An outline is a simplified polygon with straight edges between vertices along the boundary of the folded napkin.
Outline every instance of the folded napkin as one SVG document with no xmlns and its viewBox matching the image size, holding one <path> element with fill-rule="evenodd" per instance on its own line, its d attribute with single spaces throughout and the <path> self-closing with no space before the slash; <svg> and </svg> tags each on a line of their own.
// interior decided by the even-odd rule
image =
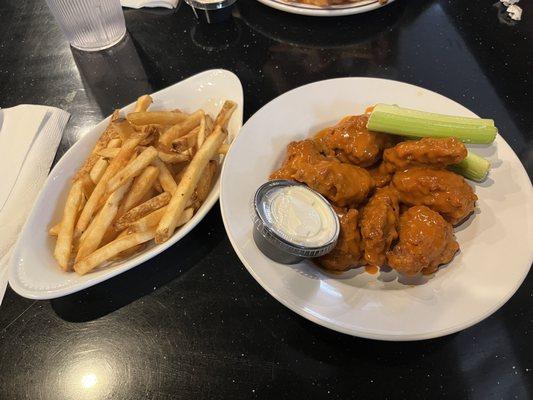
<svg viewBox="0 0 533 400">
<path fill-rule="evenodd" d="M 124 7 L 134 8 L 137 9 L 145 7 L 151 8 L 156 7 L 162 7 L 171 9 L 177 7 L 179 0 L 121 0 L 121 5 Z"/>
<path fill-rule="evenodd" d="M 13 247 L 37 196 L 48 174 L 61 138 L 63 130 L 71 114 L 57 108 L 34 105 L 21 105 L 11 108 L 0 110 L 0 169 L 2 176 L 0 183 L 0 305 L 4 294 L 7 283 L 7 271 Z"/>
</svg>

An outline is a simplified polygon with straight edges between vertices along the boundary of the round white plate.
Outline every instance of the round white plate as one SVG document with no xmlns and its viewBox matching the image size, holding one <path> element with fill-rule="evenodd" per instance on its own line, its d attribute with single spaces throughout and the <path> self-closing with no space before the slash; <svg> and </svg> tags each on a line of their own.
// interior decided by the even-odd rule
<svg viewBox="0 0 533 400">
<path fill-rule="evenodd" d="M 318 82 L 301 87 L 284 94 L 266 105 L 247 121 L 226 157 L 221 179 L 221 210 L 228 236 L 239 257 L 250 273 L 269 293 L 283 304 L 304 317 L 325 327 L 356 336 L 386 340 L 418 340 L 446 335 L 468 327 L 491 315 L 515 293 L 529 270 L 533 259 L 533 187 L 520 161 L 501 136 L 491 146 L 476 146 L 475 152 L 491 160 L 493 167 L 487 182 L 473 185 L 479 198 L 475 215 L 459 227 L 455 233 L 462 250 L 450 264 L 428 279 L 399 282 L 394 273 L 371 275 L 360 268 L 339 276 L 327 274 L 308 262 L 287 266 L 270 261 L 256 247 L 252 238 L 252 223 L 248 211 L 252 195 L 284 158 L 289 141 L 305 139 L 322 128 L 333 124 L 346 114 L 362 114 L 366 106 L 381 102 L 423 110 L 463 116 L 475 116 L 472 112 L 455 102 L 434 92 L 401 82 L 368 78 L 343 78 Z"/>
<path fill-rule="evenodd" d="M 99 269 L 82 276 L 73 272 L 67 273 L 61 271 L 53 256 L 54 240 L 48 234 L 48 229 L 54 222 L 59 220 L 69 187 L 71 178 L 82 164 L 98 139 L 109 123 L 110 116 L 93 128 L 68 150 L 51 171 L 36 201 L 23 229 L 13 254 L 9 272 L 9 282 L 11 287 L 22 296 L 34 299 L 47 299 L 63 296 L 84 289 L 128 270 L 146 261 L 160 253 L 181 239 L 201 221 L 217 200 L 219 196 L 219 185 L 218 181 L 205 201 L 190 221 L 182 227 L 165 243 L 152 246 L 144 251 L 123 261 L 114 263 L 108 267 Z M 238 77 L 229 71 L 218 69 L 203 72 L 150 95 L 155 100 L 150 110 L 165 110 L 179 108 L 185 111 L 191 111 L 201 108 L 212 115 L 216 115 L 225 100 L 234 100 L 238 106 L 229 123 L 228 130 L 230 138 L 235 138 L 242 124 L 243 100 L 242 87 Z M 135 106 L 134 103 L 122 108 L 122 112 L 132 112 Z"/>
<path fill-rule="evenodd" d="M 385 6 L 393 2 L 395 0 L 390 0 L 384 4 L 380 4 L 378 0 L 363 0 L 357 3 L 353 3 L 321 7 L 284 0 L 257 0 L 267 6 L 283 11 L 291 13 L 310 16 L 329 17 L 350 15 L 368 12 Z"/>
</svg>

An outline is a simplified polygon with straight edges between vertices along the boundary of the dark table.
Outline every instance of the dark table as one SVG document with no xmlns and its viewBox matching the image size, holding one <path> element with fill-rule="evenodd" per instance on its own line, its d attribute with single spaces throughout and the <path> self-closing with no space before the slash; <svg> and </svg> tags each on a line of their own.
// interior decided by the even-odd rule
<svg viewBox="0 0 533 400">
<path fill-rule="evenodd" d="M 214 208 L 197 228 L 171 249 L 141 266 L 82 292 L 50 301 L 34 301 L 21 298 L 9 288 L 0 308 L 0 399 L 126 399 L 373 398 L 528 399 L 533 397 L 533 281 L 531 274 L 511 300 L 490 318 L 462 332 L 434 340 L 408 343 L 378 342 L 351 337 L 322 328 L 296 315 L 269 296 L 244 269 L 226 237 L 218 207 Z M 184 4 L 177 10 L 124 10 L 129 33 L 124 42 L 106 52 L 84 53 L 70 49 L 43 1 L 4 0 L 0 5 L 0 96 L 2 108 L 30 102 L 61 107 L 72 114 L 58 157 L 89 128 L 116 108 L 203 70 L 222 67 L 235 72 L 243 82 L 245 98 L 245 119 L 267 102 L 287 90 L 317 80 L 345 76 L 369 76 L 396 79 L 426 87 L 458 101 L 480 115 L 495 118 L 501 132 L 524 163 L 531 177 L 533 170 L 533 115 L 531 111 L 533 90 L 533 7 L 524 1 L 524 21 L 515 24 L 499 19 L 495 0 L 401 0 L 381 10 L 363 15 L 330 19 L 316 19 L 282 13 L 250 0 L 240 0 L 232 22 L 215 28 L 197 24 L 190 9 Z M 531 238 L 524 238 L 524 245 L 531 245 Z"/>
</svg>

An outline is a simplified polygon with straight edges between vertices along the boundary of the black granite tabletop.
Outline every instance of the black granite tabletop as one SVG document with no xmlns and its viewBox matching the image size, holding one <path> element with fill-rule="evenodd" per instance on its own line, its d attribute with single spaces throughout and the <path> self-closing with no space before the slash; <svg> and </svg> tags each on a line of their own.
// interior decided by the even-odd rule
<svg viewBox="0 0 533 400">
<path fill-rule="evenodd" d="M 246 271 L 228 241 L 217 205 L 185 239 L 150 261 L 108 281 L 78 293 L 49 301 L 35 301 L 22 298 L 9 289 L 0 307 L 0 399 L 320 399 L 423 399 L 427 398 L 530 399 L 533 395 L 533 281 L 530 274 L 512 299 L 491 317 L 471 328 L 443 338 L 418 342 L 391 343 L 354 338 L 322 328 L 293 313 L 268 295 Z M 232 21 L 218 26 L 199 25 L 186 3 L 175 10 L 150 9 L 140 10 L 124 9 L 128 33 L 124 41 L 108 51 L 88 54 L 71 49 L 52 18 L 43 0 L 3 0 L 0 5 L 0 106 L 8 107 L 23 103 L 45 104 L 63 108 L 72 114 L 58 153 L 58 157 L 92 126 L 119 106 L 209 68 L 226 68 L 241 77 L 245 98 L 245 119 L 274 97 L 301 85 L 323 79 L 347 76 L 383 77 L 412 83 L 438 92 L 465 105 L 478 114 L 496 119 L 501 133 L 533 176 L 533 75 L 533 9 L 530 2 L 523 0 L 523 21 L 514 24 L 504 18 L 495 0 L 400 0 L 380 10 L 357 16 L 325 19 L 292 15 L 268 8 L 253 0 L 239 0 Z M 524 246 L 532 246 L 531 238 L 524 238 Z"/>
</svg>

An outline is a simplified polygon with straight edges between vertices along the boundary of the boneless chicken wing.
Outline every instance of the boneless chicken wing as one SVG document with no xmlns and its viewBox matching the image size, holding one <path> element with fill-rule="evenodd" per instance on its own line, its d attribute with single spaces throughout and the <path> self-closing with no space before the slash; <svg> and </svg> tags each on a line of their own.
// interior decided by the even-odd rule
<svg viewBox="0 0 533 400">
<path fill-rule="evenodd" d="M 455 254 L 459 250 L 459 246 L 454 237 L 452 226 L 442 218 L 440 214 L 425 206 L 415 206 L 410 208 L 400 217 L 399 232 L 399 240 L 393 249 L 388 252 L 387 257 L 389 265 L 396 270 L 407 275 L 412 275 L 422 272 L 426 274 L 435 272 L 439 265 L 449 263 Z"/>
<path fill-rule="evenodd" d="M 383 162 L 380 167 L 388 172 L 400 171 L 411 167 L 420 166 L 426 166 L 436 168 L 443 168 L 449 165 L 461 162 L 467 156 L 467 149 L 459 139 L 452 137 L 446 138 L 424 138 L 420 140 L 412 140 L 402 142 L 391 148 L 385 150 L 383 156 Z"/>
<path fill-rule="evenodd" d="M 321 150 L 315 141 L 309 139 L 305 140 L 291 142 L 287 147 L 287 151 L 286 156 L 282 165 L 278 170 L 271 174 L 271 179 L 288 179 L 300 169 L 305 167 L 310 164 L 313 164 L 319 161 L 326 160 L 326 157 L 321 152 Z"/>
<path fill-rule="evenodd" d="M 300 142 L 294 142 L 289 145 L 286 159 L 281 168 L 271 175 L 270 179 L 292 179 L 306 184 L 327 198 L 335 205 L 341 207 L 357 205 L 364 200 L 373 187 L 373 181 L 369 173 L 365 169 L 352 165 L 329 159 L 321 154 L 316 144 L 310 140 L 305 140 Z"/>
<path fill-rule="evenodd" d="M 397 231 L 399 220 L 399 205 L 397 193 L 389 187 L 378 189 L 362 210 L 362 217 L 360 222 L 362 241 L 364 249 L 364 257 L 366 262 L 371 265 L 378 266 L 384 265 L 386 260 L 386 253 L 389 249 L 393 241 L 397 239 L 398 235 Z"/>
<path fill-rule="evenodd" d="M 344 118 L 337 124 L 333 127 L 327 128 L 318 133 L 315 140 L 319 141 L 326 150 L 328 155 L 334 156 L 342 162 L 350 163 L 362 167 L 366 167 L 370 166 L 380 159 L 383 149 L 392 146 L 394 142 L 390 136 L 386 134 L 369 131 L 366 127 L 368 119 L 368 115 L 361 115 L 359 116 L 349 116 Z"/>
<path fill-rule="evenodd" d="M 377 187 L 381 187 L 389 184 L 394 172 L 403 170 L 414 167 L 429 167 L 437 169 L 444 168 L 449 165 L 456 164 L 462 161 L 467 156 L 467 149 L 461 141 L 453 137 L 447 138 L 424 138 L 420 140 L 411 140 L 400 142 L 396 146 L 384 150 L 382 163 L 370 171 Z"/>
<path fill-rule="evenodd" d="M 340 226 L 340 232 L 336 247 L 329 253 L 318 258 L 317 262 L 326 269 L 334 271 L 344 271 L 352 267 L 357 265 L 362 255 L 360 234 L 358 228 L 358 211 L 355 209 L 348 210 L 336 208 L 335 210 L 339 218 Z"/>
<path fill-rule="evenodd" d="M 392 180 L 392 185 L 398 192 L 400 201 L 408 205 L 425 205 L 438 212 L 449 222 L 454 226 L 466 218 L 474 209 L 477 198 L 469 184 L 460 176 L 450 171 L 419 167 L 415 167 L 395 174 Z"/>
</svg>

